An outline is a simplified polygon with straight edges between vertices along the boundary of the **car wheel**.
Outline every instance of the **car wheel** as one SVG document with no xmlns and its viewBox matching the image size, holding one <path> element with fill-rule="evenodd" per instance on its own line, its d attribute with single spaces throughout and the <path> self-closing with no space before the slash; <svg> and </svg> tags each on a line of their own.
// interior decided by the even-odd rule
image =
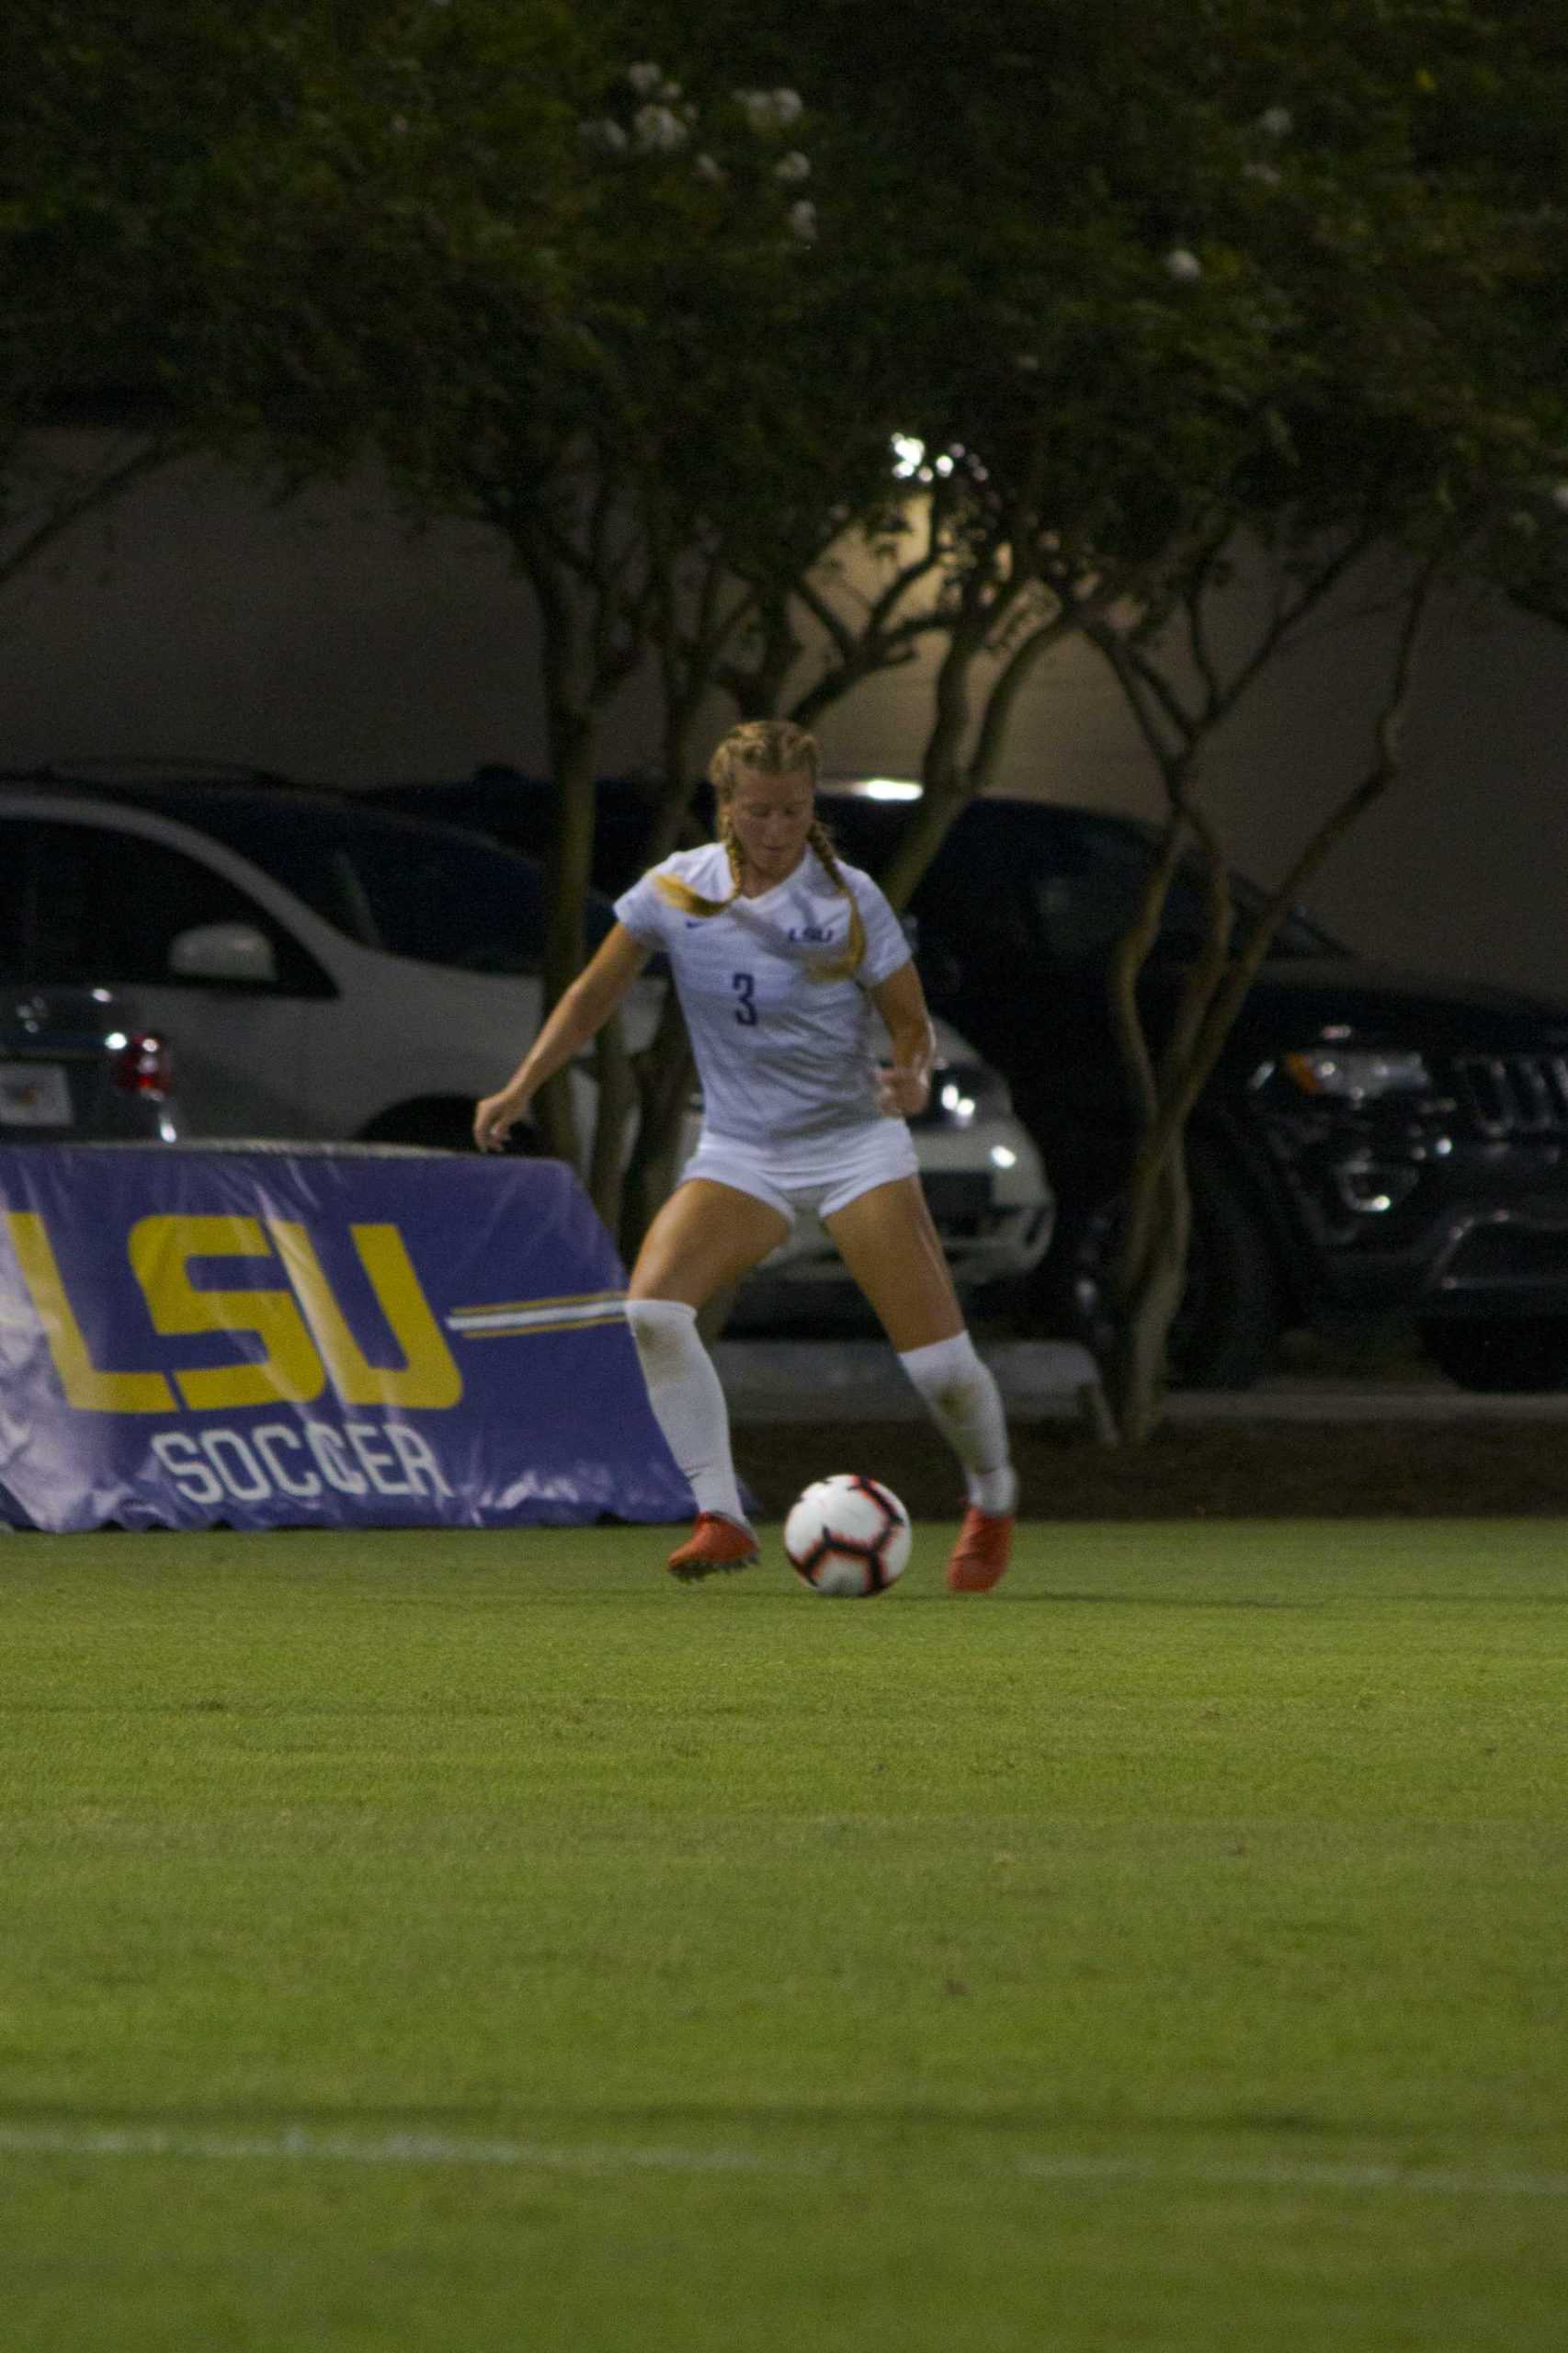
<svg viewBox="0 0 1568 2353">
<path fill-rule="evenodd" d="M 1481 1320 L 1435 1320 L 1421 1326 L 1421 1339 L 1429 1357 L 1449 1378 L 1467 1391 L 1495 1393 L 1559 1392 L 1568 1388 L 1568 1318 L 1528 1318 Z"/>
<path fill-rule="evenodd" d="M 1224 1152 L 1198 1142 L 1187 1147 L 1193 1201 L 1193 1226 L 1186 1285 L 1167 1343 L 1173 1386 L 1203 1389 L 1246 1389 L 1270 1368 L 1287 1321 L 1284 1289 L 1271 1240 Z M 1109 1284 L 1122 1211 L 1120 1199 L 1064 1210 L 1042 1271 L 1072 1331 L 1103 1358 L 1108 1354 L 1114 1335 L 1108 1305 Z"/>
</svg>

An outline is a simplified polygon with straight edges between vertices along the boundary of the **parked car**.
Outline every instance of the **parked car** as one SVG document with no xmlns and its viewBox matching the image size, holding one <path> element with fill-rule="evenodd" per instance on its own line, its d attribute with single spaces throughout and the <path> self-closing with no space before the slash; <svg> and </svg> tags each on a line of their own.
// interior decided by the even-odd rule
<svg viewBox="0 0 1568 2353">
<path fill-rule="evenodd" d="M 467 1143 L 473 1100 L 513 1063 L 540 1019 L 544 885 L 538 863 L 462 832 L 359 806 L 347 797 L 221 777 L 138 777 L 125 782 L 0 779 L 0 870 L 12 877 L 20 910 L 12 954 L 18 979 L 34 987 L 94 984 L 131 989 L 146 1017 L 179 1039 L 182 1100 L 192 1136 L 361 1140 L 458 1146 Z M 608 926 L 608 904 L 596 894 L 588 928 Z"/>
<path fill-rule="evenodd" d="M 1302 914 L 1281 926 L 1188 1130 L 1195 1222 L 1189 1281 L 1172 1341 L 1176 1378 L 1191 1385 L 1245 1387 L 1267 1366 L 1285 1330 L 1303 1326 L 1345 1336 L 1413 1319 L 1436 1363 L 1463 1386 L 1497 1391 L 1568 1386 L 1568 1004 L 1398 971 L 1358 959 Z M 1042 1325 L 1105 1344 L 1108 1265 L 1133 1127 L 1108 1010 L 1108 958 L 1128 924 L 1150 861 L 1153 832 L 1131 817 L 990 795 L 960 814 L 912 900 L 928 996 L 1004 1076 L 1060 1194 L 1058 1237 L 1038 1275 L 1034 1307 Z M 539 781 L 496 768 L 449 785 L 390 787 L 381 799 L 454 813 L 517 842 L 536 838 L 549 799 Z M 1197 875 L 1178 876 L 1142 988 L 1155 1036 L 1168 1018 L 1203 917 Z M 884 866 L 908 813 L 849 786 L 824 793 L 824 813 L 846 855 L 873 872 Z M 647 809 L 634 784 L 601 787 L 601 885 L 616 887 Z M 1261 894 L 1238 877 L 1233 888 L 1243 925 L 1260 908 Z"/>
<path fill-rule="evenodd" d="M 358 797 L 242 773 L 163 770 L 108 763 L 0 778 L 0 871 L 14 908 L 9 951 L 17 981 L 29 989 L 132 987 L 147 1019 L 178 1035 L 185 1115 L 193 1136 L 361 1140 L 469 1149 L 473 1102 L 506 1076 L 540 1021 L 546 883 L 539 862 L 475 832 L 385 811 Z M 1053 1201 L 1036 1150 L 1012 1111 L 1005 1085 L 946 1024 L 937 1097 L 916 1136 L 929 1199 L 960 1279 L 969 1285 L 1022 1276 L 1039 1261 L 1050 1238 Z M 807 1220 L 770 1264 L 768 1277 L 824 1289 L 847 1279 Z M 646 977 L 630 1000 L 633 1045 L 650 1034 L 665 983 Z M 590 942 L 614 921 L 608 898 L 595 891 L 585 914 Z M 579 1120 L 592 1120 L 592 1081 L 578 1073 Z"/>
<path fill-rule="evenodd" d="M 146 1021 L 139 1006 L 105 986 L 30 986 L 15 969 L 17 938 L 8 908 L 0 904 L 0 1144 L 75 1142 L 176 1142 L 182 1132 L 169 1045 Z"/>
</svg>

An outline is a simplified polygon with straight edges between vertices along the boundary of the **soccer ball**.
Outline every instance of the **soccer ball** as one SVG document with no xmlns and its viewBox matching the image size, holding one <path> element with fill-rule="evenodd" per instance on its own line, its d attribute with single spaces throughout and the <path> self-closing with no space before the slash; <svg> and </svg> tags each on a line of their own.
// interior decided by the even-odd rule
<svg viewBox="0 0 1568 2353">
<path fill-rule="evenodd" d="M 867 1597 L 884 1592 L 903 1572 L 911 1552 L 912 1535 L 909 1517 L 902 1502 L 884 1484 L 858 1474 L 840 1473 L 809 1484 L 790 1508 L 784 1526 L 784 1550 L 800 1577 L 818 1594 L 834 1597 Z"/>
</svg>

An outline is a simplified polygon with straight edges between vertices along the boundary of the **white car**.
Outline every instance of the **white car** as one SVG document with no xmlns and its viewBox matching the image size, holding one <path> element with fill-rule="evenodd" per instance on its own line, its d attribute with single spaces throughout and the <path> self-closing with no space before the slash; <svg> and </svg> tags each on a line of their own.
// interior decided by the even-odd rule
<svg viewBox="0 0 1568 2353">
<path fill-rule="evenodd" d="M 143 1019 L 176 1043 L 185 1133 L 191 1139 L 360 1140 L 461 1148 L 469 1144 L 473 1103 L 509 1074 L 541 1020 L 546 881 L 539 862 L 465 830 L 371 808 L 350 795 L 202 770 L 188 777 L 109 768 L 97 784 L 88 767 L 0 780 L 0 980 L 132 989 Z M 960 1279 L 971 1283 L 1024 1273 L 1050 1241 L 1052 1199 L 1033 1144 L 1012 1114 L 1004 1085 L 951 1030 L 938 1032 L 945 1062 L 931 1110 L 914 1128 L 934 1213 Z M 807 1220 L 769 1267 L 792 1283 L 846 1279 L 825 1237 Z M 664 983 L 639 982 L 629 1025 L 635 1044 L 651 1029 Z M 593 892 L 586 913 L 590 942 L 614 920 L 608 898 Z M 591 1082 L 578 1076 L 581 1116 L 591 1117 Z"/>
</svg>

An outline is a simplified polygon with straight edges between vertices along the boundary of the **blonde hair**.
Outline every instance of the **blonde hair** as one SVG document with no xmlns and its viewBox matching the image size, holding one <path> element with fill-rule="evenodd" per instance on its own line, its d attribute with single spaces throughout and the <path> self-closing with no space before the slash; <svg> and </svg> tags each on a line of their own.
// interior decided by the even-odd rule
<svg viewBox="0 0 1568 2353">
<path fill-rule="evenodd" d="M 760 720 L 743 722 L 731 730 L 713 751 L 707 774 L 716 794 L 718 836 L 725 849 L 734 886 L 727 899 L 718 901 L 705 897 L 674 877 L 659 874 L 653 879 L 662 896 L 691 916 L 705 917 L 722 914 L 742 894 L 742 854 L 731 823 L 731 805 L 735 790 L 747 774 L 775 779 L 805 772 L 814 791 L 821 764 L 817 742 L 807 731 L 785 720 Z M 819 982 L 851 977 L 858 972 L 866 953 L 866 935 L 858 903 L 839 867 L 831 837 L 822 822 L 813 816 L 807 839 L 837 891 L 849 901 L 848 943 L 840 956 L 811 965 L 810 977 Z"/>
</svg>

